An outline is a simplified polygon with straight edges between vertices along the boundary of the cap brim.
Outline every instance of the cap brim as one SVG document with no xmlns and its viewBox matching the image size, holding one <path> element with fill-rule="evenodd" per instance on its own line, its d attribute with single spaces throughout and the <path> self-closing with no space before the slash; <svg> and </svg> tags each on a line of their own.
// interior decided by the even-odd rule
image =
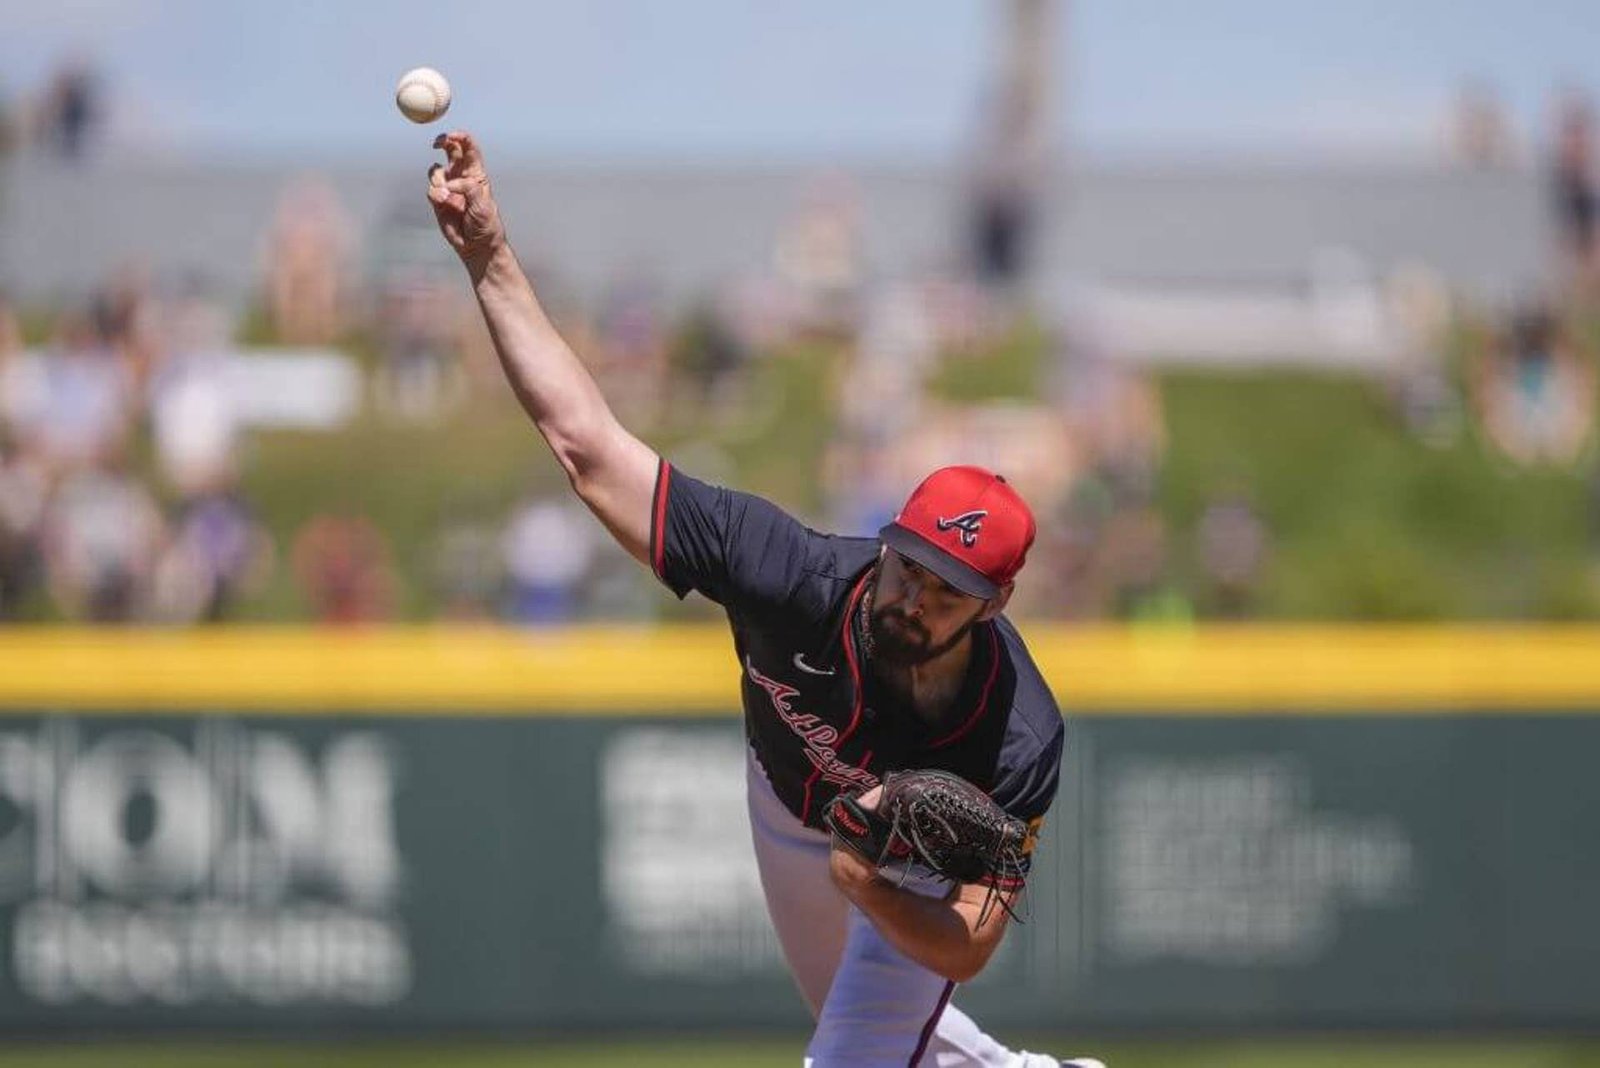
<svg viewBox="0 0 1600 1068">
<path fill-rule="evenodd" d="M 999 586 L 972 567 L 910 529 L 892 522 L 880 529 L 879 539 L 886 546 L 926 568 L 959 592 L 987 601 L 1000 593 Z"/>
</svg>

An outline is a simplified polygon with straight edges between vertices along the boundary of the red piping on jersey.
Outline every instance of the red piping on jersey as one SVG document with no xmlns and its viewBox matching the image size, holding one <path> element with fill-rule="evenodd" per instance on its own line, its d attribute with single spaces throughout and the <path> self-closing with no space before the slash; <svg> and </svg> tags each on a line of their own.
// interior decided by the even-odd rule
<svg viewBox="0 0 1600 1068">
<path fill-rule="evenodd" d="M 935 1010 L 925 1024 L 920 1034 L 918 1044 L 908 1063 L 908 1068 L 916 1068 L 926 1050 L 933 1033 L 951 997 L 956 984 L 952 981 L 946 983 Z"/>
<path fill-rule="evenodd" d="M 864 707 L 864 688 L 862 684 L 860 665 L 856 655 L 853 628 L 853 618 L 867 581 L 873 573 L 869 571 L 859 582 L 850 599 L 845 615 L 842 632 L 843 644 L 855 691 L 855 698 L 851 721 L 839 740 L 840 747 L 852 735 L 859 725 Z"/>
<path fill-rule="evenodd" d="M 664 581 L 665 517 L 671 471 L 671 465 L 662 458 L 659 463 L 652 513 L 651 538 L 651 564 L 656 576 Z"/>
<path fill-rule="evenodd" d="M 852 633 L 853 616 L 866 583 L 874 572 L 870 571 L 859 580 L 848 599 L 841 634 L 848 665 L 855 690 L 855 698 L 850 723 L 834 744 L 835 752 L 842 750 L 844 744 L 859 725 L 864 705 L 864 691 L 858 662 L 855 655 Z M 802 824 L 807 821 L 811 804 L 813 786 L 821 776 L 821 767 L 815 769 L 805 784 L 801 816 Z M 863 760 L 862 767 L 867 765 Z"/>
<path fill-rule="evenodd" d="M 986 712 L 992 690 L 998 676 L 1000 659 L 995 629 L 991 626 L 989 630 L 991 641 L 991 669 L 983 690 L 974 712 L 961 726 L 946 736 L 931 743 L 929 748 L 939 748 L 952 743 L 964 736 L 973 728 Z"/>
<path fill-rule="evenodd" d="M 1003 892 L 1009 892 L 1021 889 L 1025 886 L 1026 878 L 1018 876 L 990 876 L 986 875 L 975 881 L 979 885 L 991 887 Z"/>
</svg>

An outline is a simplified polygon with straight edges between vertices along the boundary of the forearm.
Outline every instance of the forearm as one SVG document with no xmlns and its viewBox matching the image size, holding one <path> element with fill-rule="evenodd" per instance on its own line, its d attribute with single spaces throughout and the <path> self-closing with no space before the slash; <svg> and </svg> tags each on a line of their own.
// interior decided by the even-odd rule
<svg viewBox="0 0 1600 1068">
<path fill-rule="evenodd" d="M 872 921 L 880 933 L 899 951 L 934 972 L 956 982 L 967 982 L 983 969 L 998 939 L 998 930 L 989 926 L 997 921 L 991 917 L 980 927 L 975 914 L 964 908 L 959 896 L 941 899 L 923 896 L 882 879 L 853 886 L 847 895 Z"/>
<path fill-rule="evenodd" d="M 474 290 L 501 365 L 516 396 L 576 486 L 603 460 L 601 453 L 610 437 L 620 430 L 596 382 L 547 317 L 508 242 L 503 242 L 481 261 L 467 263 Z"/>
<path fill-rule="evenodd" d="M 468 132 L 457 131 L 440 135 L 434 144 L 449 157 L 448 167 L 433 166 L 429 173 L 428 196 L 442 233 L 466 267 L 498 357 L 516 395 L 566 473 L 579 496 L 631 555 L 649 565 L 652 507 L 659 461 L 655 453 L 618 423 L 592 377 L 549 320 L 508 243 L 479 150 Z"/>
</svg>

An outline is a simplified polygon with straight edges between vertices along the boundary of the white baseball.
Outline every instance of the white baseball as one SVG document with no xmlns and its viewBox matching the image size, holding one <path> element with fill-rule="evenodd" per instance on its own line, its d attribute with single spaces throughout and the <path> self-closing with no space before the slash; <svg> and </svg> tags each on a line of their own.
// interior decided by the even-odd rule
<svg viewBox="0 0 1600 1068">
<path fill-rule="evenodd" d="M 396 90 L 396 103 L 402 113 L 410 120 L 417 123 L 427 123 L 435 121 L 444 115 L 451 103 L 451 91 L 448 81 L 438 71 L 428 67 L 420 67 L 406 72 L 399 80 Z"/>
</svg>

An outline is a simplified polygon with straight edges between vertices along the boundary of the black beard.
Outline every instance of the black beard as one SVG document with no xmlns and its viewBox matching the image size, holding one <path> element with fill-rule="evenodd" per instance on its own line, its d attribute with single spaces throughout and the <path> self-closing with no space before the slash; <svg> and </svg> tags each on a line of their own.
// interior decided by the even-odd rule
<svg viewBox="0 0 1600 1068">
<path fill-rule="evenodd" d="M 966 622 L 944 641 L 934 645 L 922 625 L 894 609 L 884 610 L 870 608 L 868 614 L 868 636 L 871 657 L 883 666 L 895 668 L 910 668 L 929 662 L 954 648 L 972 629 L 974 621 Z M 892 617 L 898 625 L 891 629 L 888 622 Z"/>
</svg>

